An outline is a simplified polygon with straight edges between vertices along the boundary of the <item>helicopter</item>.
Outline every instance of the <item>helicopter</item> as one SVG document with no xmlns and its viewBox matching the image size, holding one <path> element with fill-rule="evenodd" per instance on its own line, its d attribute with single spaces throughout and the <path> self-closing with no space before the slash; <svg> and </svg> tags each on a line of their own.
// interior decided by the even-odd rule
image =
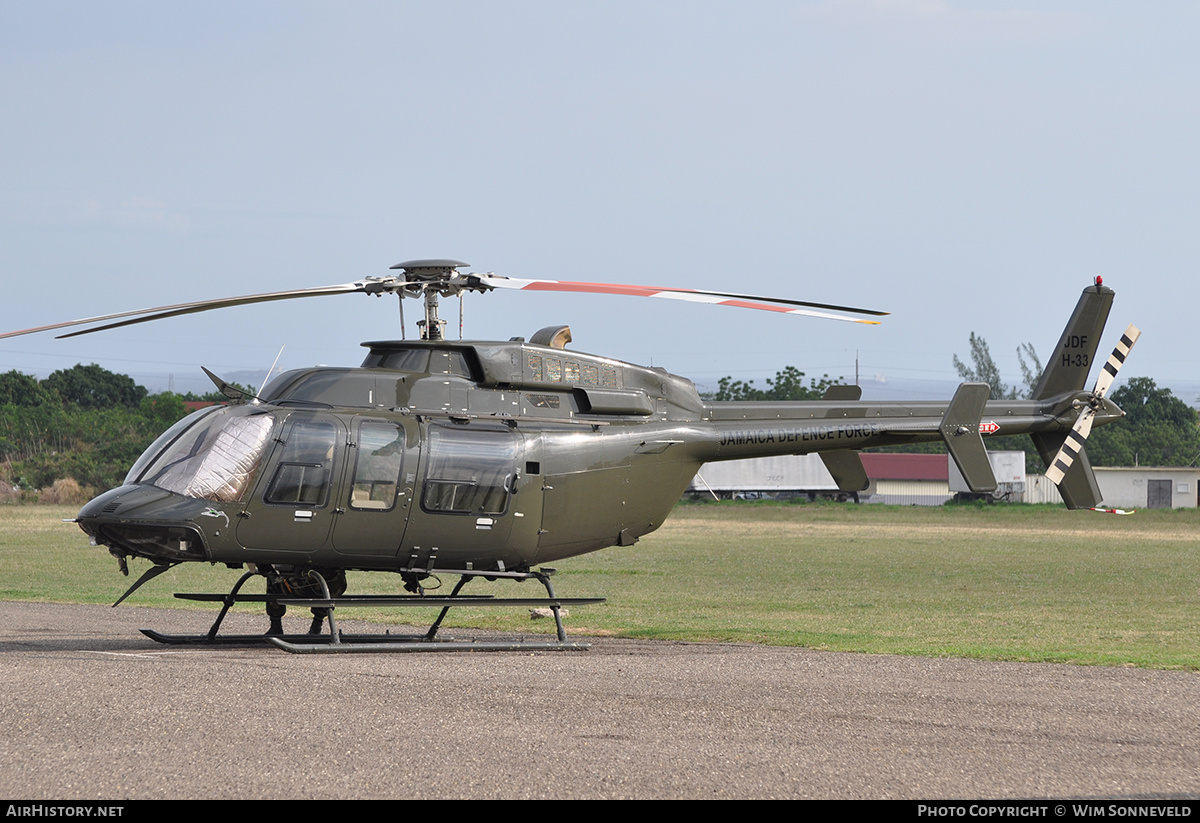
<svg viewBox="0 0 1200 823">
<path fill-rule="evenodd" d="M 246 642 L 250 637 L 218 634 L 223 619 L 234 602 L 265 602 L 269 609 L 303 605 L 313 609 L 315 634 L 266 636 L 269 642 L 290 652 L 584 649 L 564 636 L 561 609 L 603 599 L 556 597 L 548 563 L 613 546 L 629 546 L 661 526 L 701 466 L 706 462 L 816 452 L 842 491 L 864 491 L 869 481 L 858 452 L 867 447 L 941 441 L 973 492 L 996 489 L 983 438 L 1000 434 L 1029 434 L 1069 508 L 1095 508 L 1102 497 L 1084 447 L 1089 431 L 1125 415 L 1106 395 L 1141 331 L 1129 325 L 1090 391 L 1085 388 L 1115 293 L 1098 278 L 1084 290 L 1030 399 L 991 401 L 987 383 L 963 382 L 949 401 L 863 402 L 858 385 L 831 385 L 819 401 L 705 401 L 690 380 L 665 371 L 568 349 L 570 327 L 552 326 L 506 341 L 448 340 L 438 298 L 503 289 L 606 293 L 701 302 L 871 324 L 886 312 L 823 303 L 690 289 L 523 279 L 461 271 L 468 263 L 434 258 L 396 264 L 390 275 L 337 285 L 194 302 L 94 317 L 3 334 L 2 338 L 88 325 L 71 336 L 235 305 L 351 293 L 398 296 L 412 298 L 423 301 L 419 340 L 370 341 L 361 367 L 305 367 L 279 374 L 253 396 L 205 370 L 230 403 L 194 411 L 164 432 L 131 467 L 123 484 L 86 503 L 74 519 L 95 545 L 107 547 L 126 575 L 131 556 L 152 562 L 114 606 L 151 579 L 184 562 L 206 562 L 246 570 L 227 594 L 179 593 L 176 597 L 224 604 L 208 634 L 193 637 L 142 632 L 163 643 Z M 451 606 L 542 606 L 553 612 L 558 638 L 542 643 L 437 640 L 437 631 Z M 423 635 L 351 636 L 337 630 L 334 608 L 359 605 L 439 607 L 439 615 Z M 407 595 L 344 595 L 346 570 L 396 572 Z M 546 598 L 498 598 L 460 594 L 476 578 L 539 581 Z M 242 593 L 243 584 L 257 576 L 268 577 L 267 594 Z M 460 577 L 450 596 L 432 594 L 443 575 Z"/>
</svg>

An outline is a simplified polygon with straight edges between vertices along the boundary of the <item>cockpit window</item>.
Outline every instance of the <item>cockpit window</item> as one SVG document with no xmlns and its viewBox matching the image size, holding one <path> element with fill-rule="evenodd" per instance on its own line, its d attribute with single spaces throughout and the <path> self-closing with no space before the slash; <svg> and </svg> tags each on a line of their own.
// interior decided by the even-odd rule
<svg viewBox="0 0 1200 823">
<path fill-rule="evenodd" d="M 196 411 L 178 421 L 157 438 L 142 454 L 130 469 L 124 480 L 125 485 L 139 482 L 147 468 L 151 464 L 162 454 L 163 450 L 173 443 L 186 431 L 196 425 L 202 419 L 212 414 L 216 414 L 223 411 L 222 407 L 214 405 Z"/>
<path fill-rule="evenodd" d="M 216 413 L 201 417 L 158 454 L 135 481 L 150 484 L 185 496 L 217 502 L 231 502 L 240 499 L 265 450 L 275 420 L 270 413 L 245 414 L 229 409 L 222 409 Z"/>
<path fill-rule="evenodd" d="M 333 422 L 299 419 L 294 422 L 286 435 L 282 453 L 265 496 L 266 503 L 283 505 L 322 506 L 326 503 L 332 480 L 337 431 Z"/>
</svg>

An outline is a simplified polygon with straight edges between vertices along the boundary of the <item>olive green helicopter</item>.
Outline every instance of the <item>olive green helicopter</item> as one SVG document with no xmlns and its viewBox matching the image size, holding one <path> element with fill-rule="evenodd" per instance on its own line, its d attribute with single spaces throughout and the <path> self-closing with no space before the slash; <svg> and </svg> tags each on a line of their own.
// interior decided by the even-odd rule
<svg viewBox="0 0 1200 823">
<path fill-rule="evenodd" d="M 867 447 L 942 441 L 973 492 L 996 489 L 983 437 L 1029 433 L 1069 508 L 1097 507 L 1102 498 L 1083 445 L 1090 430 L 1125 414 L 1105 396 L 1139 331 L 1129 326 L 1090 390 L 1084 389 L 1115 294 L 1097 278 L 1084 291 L 1030 399 L 990 401 L 987 383 L 962 383 L 950 401 L 862 402 L 860 386 L 834 385 L 820 401 L 713 402 L 702 399 L 691 381 L 663 370 L 567 349 L 569 327 L 555 326 L 503 342 L 446 339 L 438 298 L 504 289 L 603 293 L 684 300 L 874 324 L 884 312 L 811 302 L 688 289 L 521 279 L 459 271 L 468 264 L 441 259 L 408 261 L 391 267 L 397 273 L 339 285 L 218 299 L 105 315 L 0 335 L 7 337 L 92 324 L 62 338 L 229 306 L 344 293 L 391 294 L 406 298 L 424 301 L 419 340 L 373 341 L 360 368 L 307 367 L 279 374 L 254 397 L 207 372 L 230 403 L 197 410 L 164 432 L 132 466 L 123 484 L 86 503 L 75 520 L 95 545 L 106 546 L 126 575 L 130 556 L 152 563 L 120 599 L 179 563 L 202 562 L 246 570 L 227 594 L 176 594 L 182 598 L 223 604 L 209 632 L 196 638 L 142 631 L 163 643 L 244 643 L 252 638 L 217 633 L 235 602 L 259 602 L 276 615 L 290 605 L 313 609 L 313 627 L 307 635 L 284 635 L 277 624 L 265 639 L 290 652 L 583 649 L 589 644 L 567 641 L 560 614 L 562 607 L 603 602 L 600 598 L 557 598 L 547 563 L 612 546 L 628 546 L 661 526 L 703 463 L 778 455 L 817 453 L 842 491 L 864 491 L 869 481 L 858 452 Z M 436 634 L 450 606 L 542 606 L 556 621 L 555 641 L 440 641 Z M 354 605 L 440 607 L 434 623 L 421 635 L 347 635 L 336 627 L 333 608 Z M 546 598 L 499 598 L 461 594 L 466 582 L 478 578 L 540 581 Z M 344 595 L 346 570 L 396 572 L 407 594 Z M 243 584 L 258 575 L 268 578 L 267 594 L 242 593 Z M 441 575 L 460 578 L 449 596 L 436 594 Z"/>
</svg>

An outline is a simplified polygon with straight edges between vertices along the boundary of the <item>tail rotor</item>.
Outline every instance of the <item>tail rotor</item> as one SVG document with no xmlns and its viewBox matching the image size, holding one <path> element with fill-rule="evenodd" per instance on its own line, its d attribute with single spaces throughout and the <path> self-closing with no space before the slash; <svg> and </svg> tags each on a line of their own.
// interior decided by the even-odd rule
<svg viewBox="0 0 1200 823">
<path fill-rule="evenodd" d="M 1061 483 L 1064 477 L 1077 458 L 1091 430 L 1095 416 L 1102 407 L 1104 398 L 1114 381 L 1129 352 L 1141 333 L 1137 327 L 1131 324 L 1127 328 L 1099 374 L 1096 384 L 1083 409 L 1062 446 L 1052 461 L 1045 476 L 1057 485 Z"/>
</svg>

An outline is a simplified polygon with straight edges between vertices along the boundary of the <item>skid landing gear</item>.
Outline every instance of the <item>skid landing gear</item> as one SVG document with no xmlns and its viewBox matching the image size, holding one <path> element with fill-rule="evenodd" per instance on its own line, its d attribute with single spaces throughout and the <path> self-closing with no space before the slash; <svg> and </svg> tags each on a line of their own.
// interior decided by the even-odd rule
<svg viewBox="0 0 1200 823">
<path fill-rule="evenodd" d="M 204 602 L 222 602 L 222 609 L 207 634 L 197 636 L 165 635 L 150 629 L 140 630 L 151 640 L 170 645 L 254 645 L 266 642 L 291 653 L 416 652 L 453 651 L 568 651 L 590 649 L 590 644 L 567 641 L 560 613 L 562 607 L 603 603 L 605 598 L 560 598 L 555 596 L 550 580 L 553 569 L 524 572 L 441 570 L 422 570 L 423 574 L 457 574 L 461 577 L 449 596 L 409 595 L 366 595 L 331 597 L 324 579 L 316 572 L 309 572 L 319 583 L 324 594 L 323 598 L 303 598 L 266 594 L 241 594 L 240 589 L 257 572 L 246 572 L 228 594 L 176 593 L 176 598 Z M 495 641 L 437 640 L 437 633 L 449 610 L 455 606 L 549 608 L 554 615 L 557 639 L 553 641 Z M 276 635 L 218 635 L 220 627 L 233 603 L 268 603 L 322 610 L 330 634 Z M 334 609 L 353 606 L 442 608 L 439 615 L 423 635 L 350 635 L 342 633 L 336 626 Z M 477 578 L 537 579 L 546 588 L 547 598 L 496 598 L 490 595 L 460 595 L 467 581 Z"/>
</svg>

